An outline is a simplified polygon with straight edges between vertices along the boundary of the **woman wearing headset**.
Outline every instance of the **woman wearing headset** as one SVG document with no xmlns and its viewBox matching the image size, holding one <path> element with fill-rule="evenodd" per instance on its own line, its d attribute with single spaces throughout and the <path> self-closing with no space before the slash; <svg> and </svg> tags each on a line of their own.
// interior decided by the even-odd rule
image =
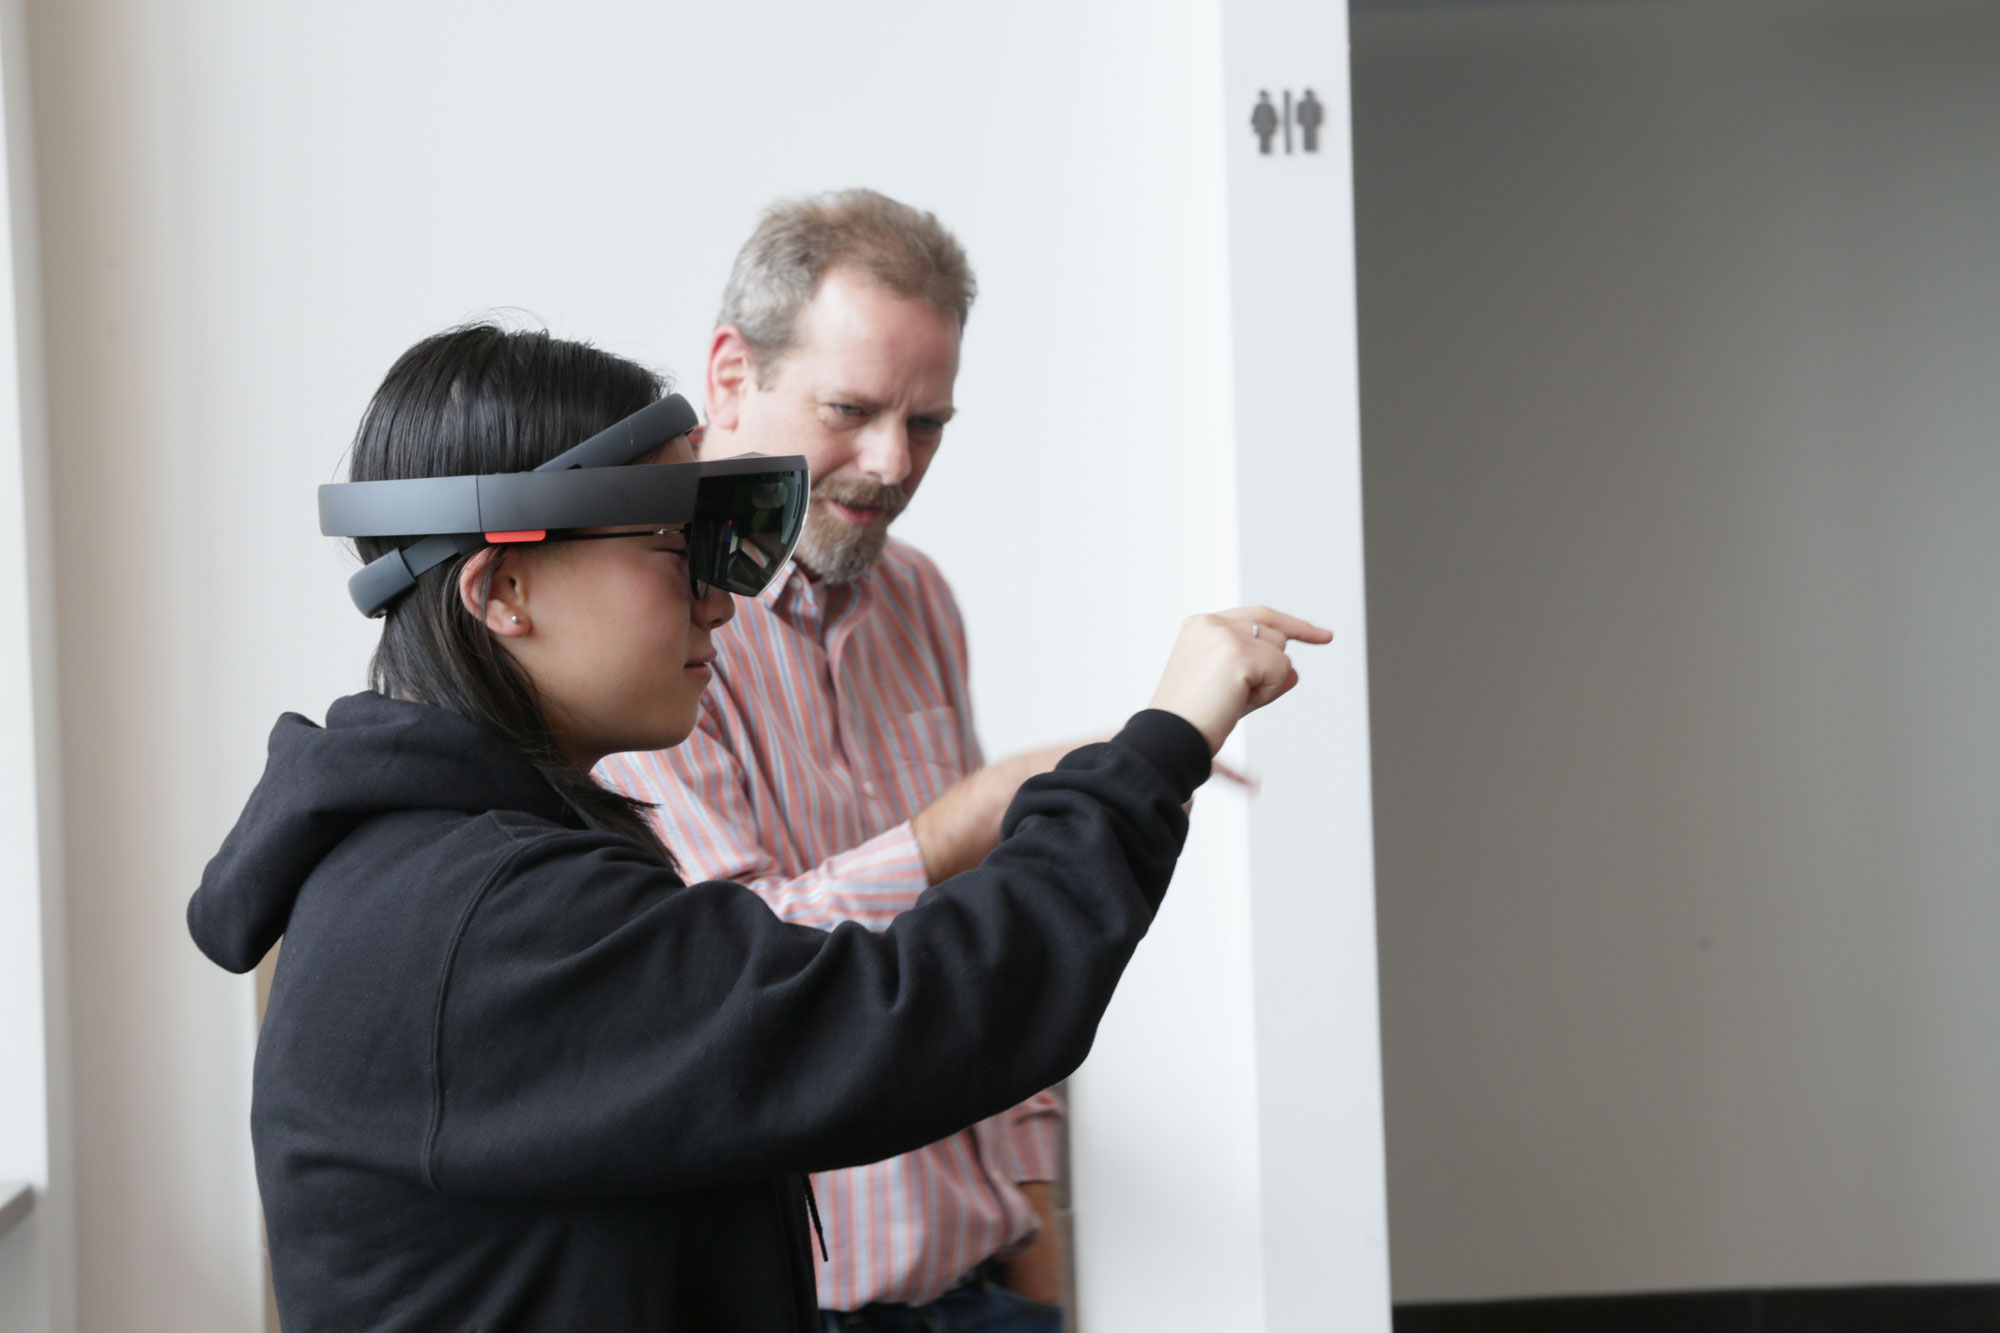
<svg viewBox="0 0 2000 1333">
<path fill-rule="evenodd" d="M 1161 901 L 1186 830 L 1185 805 L 1236 722 L 1294 685 L 1286 640 L 1325 643 L 1330 633 L 1261 607 L 1188 620 L 1151 701 L 1112 742 L 1084 747 L 1020 791 L 998 850 L 977 869 L 939 884 L 884 932 L 784 925 L 751 892 L 730 884 L 684 885 L 637 809 L 587 776 L 604 754 L 676 745 L 690 732 L 732 595 L 691 583 L 684 530 L 630 525 L 522 547 L 487 543 L 426 570 L 387 613 L 368 692 L 335 702 L 324 728 L 288 714 L 271 735 L 269 768 L 189 905 L 195 941 L 222 967 L 247 971 L 285 937 L 257 1056 L 252 1128 L 280 1313 L 288 1333 L 320 1329 L 809 1330 L 816 1326 L 806 1173 L 879 1159 L 940 1138 L 1064 1078 L 1082 1061 L 1119 975 Z M 399 359 L 367 410 L 352 455 L 353 481 L 525 472 L 660 398 L 661 382 L 647 370 L 581 344 L 479 325 L 428 338 Z M 644 462 L 691 459 L 684 435 Z M 374 537 L 358 543 L 369 560 L 397 546 Z"/>
</svg>

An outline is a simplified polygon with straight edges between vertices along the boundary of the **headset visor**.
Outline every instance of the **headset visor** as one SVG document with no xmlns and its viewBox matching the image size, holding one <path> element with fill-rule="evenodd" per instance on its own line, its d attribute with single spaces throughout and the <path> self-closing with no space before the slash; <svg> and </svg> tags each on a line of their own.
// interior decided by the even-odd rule
<svg viewBox="0 0 2000 1333">
<path fill-rule="evenodd" d="M 704 474 L 697 491 L 695 517 L 688 527 L 691 577 L 744 596 L 754 596 L 766 587 L 791 554 L 803 528 L 809 497 L 809 478 L 802 457 L 795 469 Z M 728 463 L 767 463 L 780 460 L 740 458 L 702 466 L 720 468 Z"/>
</svg>

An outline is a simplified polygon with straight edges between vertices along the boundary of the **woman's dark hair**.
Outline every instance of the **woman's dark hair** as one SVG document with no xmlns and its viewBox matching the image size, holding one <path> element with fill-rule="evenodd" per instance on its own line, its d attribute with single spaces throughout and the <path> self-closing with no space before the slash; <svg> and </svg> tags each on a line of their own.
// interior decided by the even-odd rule
<svg viewBox="0 0 2000 1333">
<path fill-rule="evenodd" d="M 661 397 L 667 387 L 662 377 L 639 365 L 582 343 L 556 339 L 544 331 L 510 331 L 491 324 L 474 324 L 427 337 L 399 357 L 368 406 L 352 448 L 349 481 L 528 471 Z M 423 573 L 412 590 L 389 609 L 371 667 L 371 686 L 384 695 L 418 700 L 447 709 L 489 730 L 520 751 L 587 826 L 631 837 L 674 864 L 641 812 L 651 807 L 602 787 L 556 747 L 527 676 L 462 603 L 457 586 L 469 552 Z M 406 543 L 406 539 L 358 538 L 355 543 L 364 562 Z"/>
</svg>

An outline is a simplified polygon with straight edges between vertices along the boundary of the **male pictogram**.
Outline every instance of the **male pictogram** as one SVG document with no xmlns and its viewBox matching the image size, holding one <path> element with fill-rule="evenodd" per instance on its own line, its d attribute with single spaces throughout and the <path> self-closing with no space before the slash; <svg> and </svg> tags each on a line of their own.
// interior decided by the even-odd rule
<svg viewBox="0 0 2000 1333">
<path fill-rule="evenodd" d="M 1252 113 L 1250 123 L 1259 141 L 1260 153 L 1267 155 L 1271 154 L 1273 139 L 1280 123 L 1278 112 L 1271 102 L 1268 91 L 1260 91 L 1259 100 Z"/>
<path fill-rule="evenodd" d="M 1324 120 L 1324 108 L 1311 89 L 1307 89 L 1298 103 L 1294 114 L 1296 121 L 1302 132 L 1304 151 L 1315 154 L 1318 150 L 1318 131 Z"/>
</svg>

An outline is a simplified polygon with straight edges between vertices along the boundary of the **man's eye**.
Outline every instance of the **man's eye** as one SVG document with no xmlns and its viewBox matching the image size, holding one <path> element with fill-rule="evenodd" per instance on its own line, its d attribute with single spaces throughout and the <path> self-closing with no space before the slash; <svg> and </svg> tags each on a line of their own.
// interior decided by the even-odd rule
<svg viewBox="0 0 2000 1333">
<path fill-rule="evenodd" d="M 865 413 L 862 408 L 849 404 L 841 404 L 837 403 L 830 405 L 833 411 L 841 416 L 851 418 L 861 418 Z"/>
<path fill-rule="evenodd" d="M 912 420 L 911 428 L 913 432 L 922 435 L 931 436 L 940 435 L 946 426 L 944 422 L 930 418 L 917 418 Z"/>
</svg>

